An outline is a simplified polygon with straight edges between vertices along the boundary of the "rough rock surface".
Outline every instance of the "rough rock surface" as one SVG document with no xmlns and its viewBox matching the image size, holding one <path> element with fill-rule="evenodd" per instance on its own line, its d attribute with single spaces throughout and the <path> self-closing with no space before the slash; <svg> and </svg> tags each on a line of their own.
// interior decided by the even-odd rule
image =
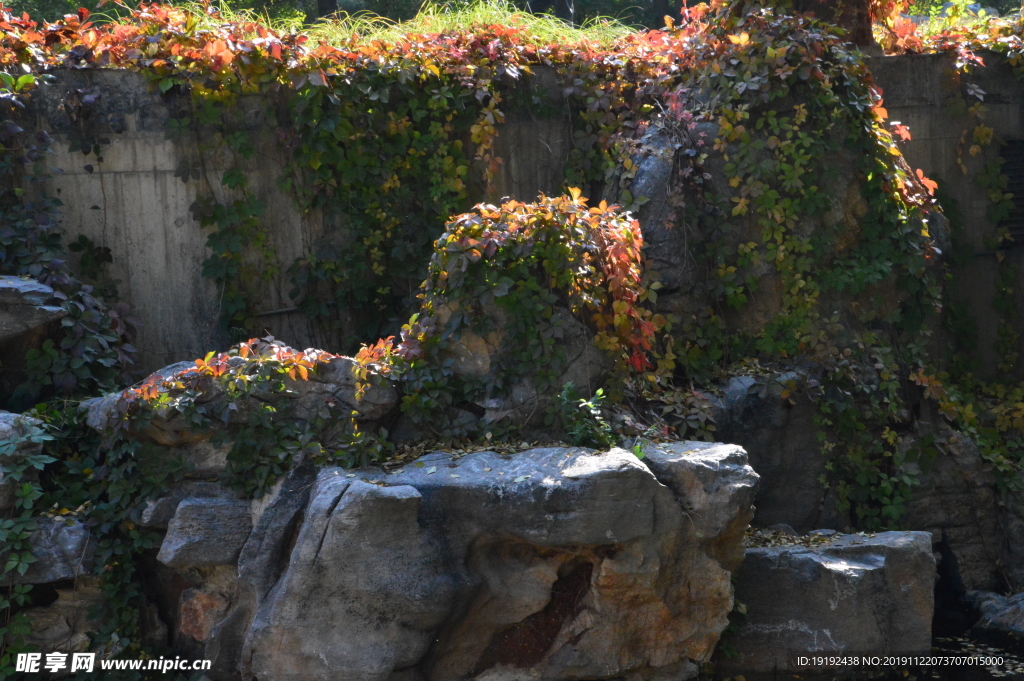
<svg viewBox="0 0 1024 681">
<path fill-rule="evenodd" d="M 29 634 L 25 643 L 36 646 L 40 651 L 69 653 L 89 650 L 90 642 L 88 631 L 97 631 L 99 623 L 90 617 L 90 610 L 97 610 L 104 600 L 98 577 L 79 577 L 75 584 L 67 588 L 57 589 L 57 600 L 48 605 L 25 611 L 29 625 Z"/>
<path fill-rule="evenodd" d="M 244 423 L 253 407 L 263 402 L 269 402 L 292 418 L 309 420 L 319 415 L 328 415 L 328 405 L 343 405 L 355 414 L 356 419 L 372 432 L 375 422 L 394 409 L 398 402 L 398 393 L 394 386 L 384 380 L 371 381 L 362 398 L 356 399 L 356 380 L 351 370 L 355 361 L 345 356 L 322 360 L 307 380 L 287 380 L 285 392 L 268 394 L 258 392 L 250 398 L 236 402 L 236 408 L 231 413 L 232 423 Z M 225 452 L 207 442 L 216 434 L 212 431 L 197 431 L 178 410 L 170 407 L 158 410 L 142 434 L 157 444 L 178 449 L 200 467 L 215 471 L 223 466 L 222 460 Z M 88 426 L 106 435 L 123 417 L 125 403 L 122 392 L 82 402 Z M 160 369 L 149 376 L 146 381 L 160 381 L 196 366 L 193 362 L 180 362 Z M 210 382 L 197 401 L 212 409 L 225 397 L 218 383 Z"/>
<path fill-rule="evenodd" d="M 968 594 L 968 599 L 980 618 L 971 631 L 972 635 L 1004 645 L 1010 645 L 1016 647 L 1024 647 L 1024 593 L 1006 597 L 990 592 L 973 591 Z"/>
<path fill-rule="evenodd" d="M 253 676 L 278 681 L 321 678 L 386 679 L 393 670 L 414 665 L 425 652 L 433 632 L 449 613 L 453 588 L 438 548 L 421 532 L 417 519 L 421 494 L 409 486 L 382 487 L 335 475 L 320 478 L 286 572 L 257 616 L 246 644 Z"/>
<path fill-rule="evenodd" d="M 572 679 L 621 676 L 632 679 L 687 678 L 695 671 L 691 661 L 708 660 L 733 604 L 727 566 L 735 562 L 757 479 L 738 448 L 681 443 L 648 449 L 643 461 L 620 449 L 599 453 L 579 448 L 532 449 L 509 458 L 485 451 L 458 458 L 446 453 L 433 453 L 393 474 L 322 470 L 312 490 L 287 568 L 260 605 L 247 638 L 241 666 L 244 676 L 262 679 L 390 679 L 414 666 L 430 681 L 465 679 Z M 275 499 L 260 518 L 264 539 L 283 534 L 273 528 L 294 523 L 294 509 Z M 239 570 L 257 576 L 253 584 L 267 585 L 266 568 Z"/>
<path fill-rule="evenodd" d="M 914 488 L 901 523 L 905 527 L 931 532 L 936 542 L 945 538 L 956 557 L 960 577 L 967 589 L 1001 589 L 1006 573 L 1003 563 L 1007 560 L 1003 529 L 1000 525 L 995 478 L 982 458 L 977 447 L 969 438 L 955 431 L 943 430 L 935 437 L 940 453 L 929 465 L 922 467 L 919 485 Z"/>
<path fill-rule="evenodd" d="M 167 528 L 181 502 L 188 498 L 207 498 L 238 499 L 237 493 L 219 484 L 210 482 L 186 480 L 174 486 L 168 495 L 163 497 L 146 501 L 140 514 L 138 525 L 145 527 L 163 529 Z"/>
<path fill-rule="evenodd" d="M 769 674 L 775 671 L 795 671 L 791 652 L 871 651 L 876 652 L 922 652 L 930 650 L 935 565 L 930 534 L 925 532 L 887 532 L 874 535 L 836 535 L 831 543 L 810 547 L 799 545 L 749 548 L 736 578 L 736 599 L 745 605 L 746 613 L 737 630 L 728 640 L 737 656 L 720 658 L 718 667 L 723 674 Z"/>
<path fill-rule="evenodd" d="M 638 164 L 635 178 L 630 188 L 634 196 L 648 199 L 638 210 L 638 218 L 642 227 L 647 267 L 660 273 L 660 282 L 670 290 L 677 289 L 688 283 L 692 268 L 688 266 L 685 234 L 675 226 L 674 213 L 676 209 L 671 202 L 673 187 L 672 181 L 676 168 L 675 156 L 681 145 L 666 129 L 652 126 L 643 138 L 642 151 L 634 161 Z M 617 195 L 609 198 L 618 201 Z"/>
<path fill-rule="evenodd" d="M 0 342 L 16 337 L 42 325 L 60 319 L 68 313 L 62 307 L 51 303 L 56 302 L 53 289 L 32 279 L 4 275 L 0 277 Z"/>
<path fill-rule="evenodd" d="M 457 376 L 482 380 L 486 384 L 500 384 L 498 377 L 499 368 L 511 364 L 510 352 L 504 341 L 503 328 L 507 320 L 507 313 L 495 304 L 473 312 L 488 319 L 488 325 L 497 329 L 482 337 L 463 327 L 452 339 L 442 358 Z M 594 345 L 592 332 L 565 308 L 557 308 L 549 322 L 558 329 L 555 336 L 565 355 L 565 363 L 550 384 L 559 387 L 571 382 L 583 394 L 589 396 L 602 385 L 611 370 L 613 362 L 609 356 Z M 551 395 L 536 390 L 534 376 L 525 368 L 520 373 L 521 377 L 502 394 L 479 400 L 476 405 L 485 410 L 482 419 L 487 423 L 537 424 L 544 419 Z M 409 433 L 408 440 L 436 436 L 423 427 Z M 442 325 L 453 312 L 444 307 L 439 315 Z M 477 419 L 465 411 L 464 416 L 470 417 L 464 425 L 469 425 Z M 459 415 L 453 414 L 452 420 L 457 422 Z"/>
<path fill-rule="evenodd" d="M 42 453 L 42 443 L 23 439 L 42 432 L 42 422 L 34 418 L 0 410 L 0 511 L 13 508 L 16 498 L 14 492 L 14 482 L 8 479 L 5 469 L 21 459 Z M 24 472 L 21 482 L 30 482 L 38 479 L 38 470 L 33 467 Z"/>
<path fill-rule="evenodd" d="M 766 377 L 736 376 L 727 383 L 716 406 L 717 436 L 744 447 L 752 466 L 761 477 L 753 522 L 757 527 L 786 523 L 802 534 L 816 527 L 848 531 L 851 519 L 836 512 L 836 495 L 820 481 L 827 473 L 814 421 L 815 405 L 799 393 L 789 400 L 780 397 L 781 388 L 792 381 L 798 384 L 804 379 L 794 373 Z M 956 557 L 959 575 L 968 589 L 996 589 L 1006 582 L 1024 589 L 1024 523 L 1019 512 L 1021 500 L 1007 499 L 1000 505 L 995 478 L 972 441 L 957 431 L 939 430 L 934 439 L 940 455 L 920 467 L 919 480 L 900 520 L 902 527 L 931 533 L 937 543 L 945 538 Z M 921 420 L 937 422 L 941 419 L 923 416 Z"/>
<path fill-rule="evenodd" d="M 684 445 L 648 446 L 645 450 L 644 462 L 659 481 L 671 489 L 685 509 L 702 509 L 689 516 L 696 537 L 705 546 L 705 550 L 730 572 L 738 569 L 744 557 L 742 537 L 754 514 L 754 496 L 758 487 L 758 479 L 750 475 L 751 468 L 747 462 L 747 454 L 741 446 L 716 443 L 689 442 Z"/>
<path fill-rule="evenodd" d="M 22 576 L 13 570 L 0 580 L 0 586 L 8 586 L 12 584 L 41 584 L 71 579 L 87 574 L 91 571 L 95 546 L 88 528 L 76 520 L 59 518 L 38 518 L 39 529 L 33 532 L 30 540 L 32 554 L 36 559 Z M 6 554 L 0 554 L 0 559 L 6 560 Z"/>
<path fill-rule="evenodd" d="M 728 382 L 716 410 L 717 436 L 741 446 L 748 452 L 751 466 L 761 475 L 754 524 L 764 527 L 785 522 L 801 533 L 824 527 L 843 529 L 849 522 L 836 516 L 821 480 L 826 471 L 814 419 L 815 407 L 806 397 L 797 396 L 795 406 L 780 396 L 781 388 L 787 381 L 796 379 L 795 375 L 783 374 L 771 377 L 735 376 Z"/>
<path fill-rule="evenodd" d="M 157 560 L 171 568 L 205 567 L 234 564 L 251 530 L 250 503 L 246 501 L 218 498 L 187 498 L 179 503 L 157 555 Z"/>
</svg>

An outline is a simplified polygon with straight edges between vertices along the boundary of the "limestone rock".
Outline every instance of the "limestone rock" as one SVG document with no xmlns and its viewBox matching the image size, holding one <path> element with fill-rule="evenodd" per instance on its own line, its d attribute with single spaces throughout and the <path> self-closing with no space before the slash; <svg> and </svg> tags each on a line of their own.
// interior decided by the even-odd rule
<svg viewBox="0 0 1024 681">
<path fill-rule="evenodd" d="M 902 526 L 931 532 L 937 541 L 945 534 L 957 561 L 960 576 L 967 589 L 995 589 L 1001 586 L 1004 572 L 1000 564 L 1004 559 L 1002 552 L 1006 548 L 1000 537 L 1005 536 L 999 521 L 999 509 L 994 474 L 989 470 L 976 445 L 967 437 L 955 431 L 941 430 L 934 439 L 940 454 L 927 466 L 922 466 L 919 485 L 915 486 L 901 521 Z"/>
<path fill-rule="evenodd" d="M 122 424 L 128 404 L 123 399 L 123 393 L 112 393 L 105 396 L 84 400 L 81 404 L 80 409 L 85 412 L 87 425 L 98 432 L 105 434 L 110 432 Z M 184 361 L 169 365 L 150 374 L 145 381 L 153 381 L 166 380 L 178 373 L 195 367 L 194 362 Z M 163 445 L 165 439 L 173 444 L 178 442 L 179 438 L 172 435 L 161 437 L 161 422 L 154 426 L 157 441 Z M 164 418 L 157 421 L 167 421 L 171 419 Z"/>
<path fill-rule="evenodd" d="M 572 383 L 584 396 L 592 395 L 596 389 L 602 386 L 612 367 L 612 359 L 593 344 L 593 335 L 584 323 L 572 316 L 567 310 L 560 309 L 552 317 L 551 323 L 559 327 L 557 339 L 565 354 L 565 363 L 552 382 L 553 389 L 546 392 L 557 392 L 567 383 Z M 521 379 L 510 386 L 504 395 L 478 401 L 476 405 L 485 409 L 483 420 L 490 424 L 499 422 L 517 424 L 521 426 L 536 425 L 544 420 L 551 395 L 537 390 L 534 378 L 529 371 L 523 371 Z M 508 361 L 506 348 L 493 339 L 485 342 L 471 341 L 464 333 L 449 353 L 455 373 L 462 367 L 462 376 L 494 381 L 498 367 Z M 487 360 L 480 358 L 483 351 L 487 353 Z M 501 315 L 495 315 L 497 324 L 501 319 Z"/>
<path fill-rule="evenodd" d="M 750 463 L 761 478 L 756 501 L 757 508 L 753 522 L 760 527 L 784 523 L 801 532 L 822 528 L 844 529 L 848 522 L 836 516 L 827 503 L 825 486 L 819 481 L 826 473 L 826 459 L 821 454 L 821 443 L 817 440 L 818 430 L 814 423 L 815 405 L 804 396 L 796 395 L 794 405 L 780 396 L 784 384 L 792 380 L 803 380 L 794 374 L 781 374 L 769 377 L 735 376 L 727 384 L 715 412 L 717 428 L 716 436 L 743 447 L 749 455 Z"/>
<path fill-rule="evenodd" d="M 72 587 L 57 589 L 57 600 L 49 605 L 28 609 L 24 611 L 29 623 L 29 634 L 25 642 L 42 651 L 70 653 L 88 651 L 90 646 L 88 632 L 97 630 L 101 624 L 89 616 L 90 610 L 98 610 L 104 601 L 99 577 L 79 577 Z"/>
<path fill-rule="evenodd" d="M 814 421 L 815 405 L 802 395 L 795 395 L 792 402 L 780 397 L 781 389 L 791 381 L 799 384 L 806 379 L 794 372 L 767 377 L 737 376 L 729 380 L 716 407 L 717 436 L 740 445 L 749 453 L 750 463 L 762 478 L 756 501 L 757 509 L 753 523 L 758 526 L 789 525 L 802 534 L 814 528 L 848 530 L 851 518 L 838 515 L 835 495 L 820 481 L 827 473 Z M 1016 511 L 1023 503 L 1009 499 L 1000 507 L 993 473 L 989 471 L 976 446 L 966 435 L 943 428 L 933 438 L 940 455 L 919 469 L 919 484 L 914 487 L 900 522 L 903 527 L 932 533 L 937 541 L 945 534 L 957 559 L 960 576 L 968 589 L 996 589 L 1006 575 L 1015 581 L 1024 579 L 1024 525 Z"/>
<path fill-rule="evenodd" d="M 310 464 L 291 470 L 270 495 L 241 551 L 238 562 L 238 577 L 252 588 L 255 602 L 263 599 L 277 581 L 288 562 L 291 540 L 295 538 L 301 524 L 304 510 L 309 502 L 310 491 L 316 479 L 316 471 Z"/>
<path fill-rule="evenodd" d="M 196 481 L 186 481 L 174 486 L 169 495 L 155 499 L 146 500 L 139 517 L 138 524 L 143 527 L 166 529 L 174 516 L 179 504 L 186 498 L 213 498 L 238 499 L 237 493 L 216 483 Z"/>
<path fill-rule="evenodd" d="M 452 605 L 452 587 L 438 550 L 421 531 L 417 519 L 421 495 L 410 486 L 379 487 L 337 475 L 321 476 L 311 500 L 287 570 L 259 612 L 247 640 L 243 669 L 258 678 L 278 681 L 339 678 L 355 681 L 388 679 L 392 671 L 416 664 L 432 640 L 431 632 L 442 622 Z"/>
<path fill-rule="evenodd" d="M 64 317 L 67 313 L 61 305 L 51 304 L 57 302 L 52 288 L 31 279 L 5 275 L 0 277 L 0 341 L 8 340 L 40 326 Z"/>
<path fill-rule="evenodd" d="M 754 514 L 754 497 L 758 486 L 759 478 L 747 463 L 747 455 L 741 446 L 717 443 L 685 442 L 646 447 L 644 461 L 660 482 L 673 490 L 684 509 L 702 509 L 690 518 L 697 538 L 726 570 L 735 571 L 743 561 L 743 535 Z"/>
<path fill-rule="evenodd" d="M 630 188 L 634 197 L 642 197 L 647 200 L 639 209 L 637 216 L 640 222 L 644 239 L 644 251 L 648 268 L 659 273 L 659 281 L 671 291 L 689 283 L 692 268 L 688 268 L 685 231 L 675 224 L 675 207 L 672 203 L 673 177 L 676 170 L 676 154 L 682 145 L 667 129 L 652 126 L 643 137 L 639 152 L 634 161 L 637 165 L 636 177 Z M 617 196 L 609 198 L 618 200 Z"/>
<path fill-rule="evenodd" d="M 392 411 L 398 402 L 398 393 L 393 384 L 378 377 L 371 381 L 360 399 L 356 399 L 356 380 L 353 371 L 356 362 L 349 357 L 332 358 L 319 365 L 307 386 L 300 382 L 295 382 L 289 387 L 300 394 L 299 401 L 305 409 L 311 411 L 315 407 L 311 404 L 314 396 L 327 395 L 336 398 L 358 414 L 356 418 L 362 422 L 371 422 L 379 420 Z"/>
<path fill-rule="evenodd" d="M 250 504 L 246 501 L 217 498 L 188 498 L 179 503 L 160 548 L 156 559 L 170 567 L 179 569 L 234 564 L 251 530 Z"/>
<path fill-rule="evenodd" d="M 267 401 L 285 413 L 284 406 L 293 406 L 294 410 L 287 410 L 291 418 L 310 420 L 319 416 L 330 416 L 329 407 L 340 404 L 356 414 L 355 418 L 372 431 L 375 422 L 393 410 L 398 403 L 398 394 L 394 385 L 375 374 L 361 399 L 356 400 L 356 381 L 352 371 L 354 360 L 345 357 L 320 360 L 308 380 L 286 380 L 286 391 L 271 393 L 259 392 L 235 403 L 229 415 L 229 423 L 244 424 L 251 412 Z M 181 449 L 186 455 L 196 459 L 200 466 L 216 470 L 223 467 L 216 458 L 222 459 L 225 452 L 207 442 L 216 434 L 210 430 L 197 430 L 184 415 L 170 405 L 158 409 L 141 434 L 159 445 Z M 127 406 L 123 392 L 83 401 L 82 407 L 87 413 L 86 424 L 106 435 L 123 419 Z M 197 402 L 214 410 L 225 398 L 223 388 L 213 380 L 203 382 Z M 178 362 L 151 374 L 145 381 L 161 381 L 195 367 L 194 362 Z"/>
<path fill-rule="evenodd" d="M 75 519 L 49 518 L 44 517 L 37 520 L 39 528 L 32 533 L 30 541 L 32 554 L 36 559 L 21 576 L 17 571 L 10 572 L 0 580 L 0 586 L 8 586 L 12 584 L 40 584 L 72 579 L 91 572 L 95 544 L 87 527 Z M 6 553 L 2 553 L 0 559 L 6 560 Z"/>
<path fill-rule="evenodd" d="M 791 652 L 831 652 L 836 651 L 879 652 L 924 652 L 930 650 L 935 564 L 929 532 L 885 532 L 873 536 L 839 535 L 830 543 L 818 546 L 776 546 L 748 549 L 736 581 L 736 599 L 747 607 L 745 618 L 729 641 L 737 656 L 720 658 L 718 668 L 724 675 L 761 674 L 795 670 Z"/>
<path fill-rule="evenodd" d="M 22 459 L 42 453 L 42 442 L 25 439 L 43 434 L 41 421 L 29 416 L 0 411 L 0 511 L 13 508 L 16 500 L 14 489 L 14 481 L 8 479 L 5 469 Z M 30 468 L 23 473 L 20 482 L 32 482 L 38 480 L 38 469 Z"/>
<path fill-rule="evenodd" d="M 1024 647 L 1024 592 L 1006 597 L 990 592 L 973 591 L 968 593 L 968 599 L 980 618 L 971 631 L 971 635 L 1003 645 L 1019 648 Z"/>
<path fill-rule="evenodd" d="M 179 646 L 181 652 L 211 660 L 210 679 L 237 679 L 245 638 L 259 603 L 265 598 L 288 564 L 289 558 L 316 475 L 314 467 L 308 464 L 292 470 L 262 498 L 253 502 L 254 527 L 239 554 L 237 569 L 230 565 L 201 570 L 202 582 L 182 590 L 178 602 L 177 631 L 188 639 Z"/>
<path fill-rule="evenodd" d="M 427 455 L 400 472 L 324 470 L 319 474 L 286 570 L 260 605 L 247 640 L 241 666 L 243 678 L 275 679 L 338 678 L 389 681 L 418 673 L 430 681 L 465 679 L 572 679 L 621 676 L 632 681 L 691 677 L 693 663 L 708 659 L 733 605 L 728 571 L 722 567 L 739 550 L 756 479 L 740 449 L 685 443 L 648 450 L 643 462 L 621 448 L 602 453 L 580 448 L 536 448 L 509 458 L 488 451 L 457 458 L 442 452 Z M 268 526 L 294 523 L 294 506 L 274 500 L 262 516 L 278 505 Z"/>
</svg>

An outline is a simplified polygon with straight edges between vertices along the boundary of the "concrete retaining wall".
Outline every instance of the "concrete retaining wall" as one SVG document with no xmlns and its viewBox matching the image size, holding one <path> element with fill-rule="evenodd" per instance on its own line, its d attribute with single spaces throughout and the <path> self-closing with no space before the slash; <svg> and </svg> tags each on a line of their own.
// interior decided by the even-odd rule
<svg viewBox="0 0 1024 681">
<path fill-rule="evenodd" d="M 106 70 L 58 70 L 55 85 L 42 89 L 35 102 L 42 124 L 55 135 L 53 166 L 57 169 L 49 188 L 63 202 L 62 219 L 69 241 L 81 234 L 112 251 L 111 275 L 120 281 L 119 292 L 143 324 L 137 344 L 139 368 L 146 371 L 227 347 L 229 339 L 219 325 L 221 293 L 202 273 L 208 232 L 192 217 L 189 208 L 199 196 L 215 195 L 221 202 L 236 198 L 219 184 L 229 158 L 207 150 L 193 132 L 170 138 L 168 120 L 184 116 L 184 104 L 177 96 L 155 93 L 143 77 L 133 72 Z M 257 150 L 246 169 L 250 189 L 265 205 L 264 223 L 280 274 L 260 293 L 260 308 L 263 330 L 295 346 L 338 349 L 338 338 L 299 312 L 277 313 L 293 306 L 286 269 L 300 256 L 314 252 L 328 225 L 341 223 L 343 216 L 326 215 L 320 210 L 302 213 L 278 186 L 290 155 L 258 98 L 240 100 L 242 126 Z M 532 201 L 539 191 L 557 193 L 562 182 L 565 160 L 571 148 L 572 130 L 553 72 L 540 73 L 529 87 L 555 93 L 538 116 L 527 106 L 513 106 L 500 130 L 497 152 L 504 161 L 496 183 L 497 195 Z M 76 89 L 103 93 L 88 109 L 88 125 L 78 127 L 63 104 L 65 96 Z M 79 129 L 95 131 L 110 141 L 102 146 L 102 162 L 68 150 Z M 175 174 L 198 162 L 202 178 L 185 182 Z M 470 186 L 482 184 L 480 168 L 471 169 Z"/>
<path fill-rule="evenodd" d="M 946 55 L 913 55 L 871 59 L 870 66 L 878 84 L 883 88 L 886 107 L 890 118 L 909 126 L 914 140 L 903 145 L 906 159 L 912 168 L 919 168 L 941 185 L 940 194 L 955 201 L 955 209 L 960 213 L 965 244 L 969 262 L 952 268 L 953 282 L 946 285 L 954 301 L 962 303 L 978 323 L 980 374 L 992 377 L 1000 360 L 995 350 L 999 318 L 992 303 L 997 279 L 996 253 L 984 242 L 995 234 L 995 226 L 985 217 L 991 203 L 976 179 L 978 173 L 999 155 L 999 140 L 1024 140 L 1024 87 L 1003 58 L 993 53 L 982 53 L 986 68 L 975 68 L 963 77 L 960 91 L 966 92 L 966 83 L 976 84 L 984 93 L 984 123 L 995 130 L 997 140 L 976 157 L 969 156 L 970 140 L 964 145 L 963 157 L 969 172 L 966 176 L 960 169 L 957 158 L 957 147 L 965 130 L 969 140 L 976 124 L 965 114 L 957 115 L 950 110 L 951 84 L 949 75 L 955 67 L 953 57 Z M 1024 242 L 1003 253 L 1010 263 L 1017 266 L 1018 282 L 1014 289 L 1019 309 L 1024 310 Z M 968 95 L 968 104 L 978 100 Z"/>
</svg>

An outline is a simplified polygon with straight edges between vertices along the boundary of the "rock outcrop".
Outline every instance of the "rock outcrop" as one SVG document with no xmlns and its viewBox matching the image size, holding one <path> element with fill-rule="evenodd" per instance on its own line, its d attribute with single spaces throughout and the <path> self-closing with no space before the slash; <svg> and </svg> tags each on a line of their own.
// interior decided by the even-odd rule
<svg viewBox="0 0 1024 681">
<path fill-rule="evenodd" d="M 276 418 L 312 421 L 319 416 L 330 417 L 332 409 L 342 409 L 346 416 L 350 414 L 365 430 L 374 431 L 378 422 L 398 405 L 398 392 L 392 384 L 378 376 L 372 376 L 362 395 L 358 399 L 354 359 L 332 355 L 309 349 L 305 354 L 315 360 L 314 370 L 309 373 L 309 380 L 285 379 L 286 389 L 278 392 L 257 390 L 241 399 L 231 400 L 227 420 L 228 425 L 243 425 L 252 413 L 268 403 L 276 409 Z M 137 436 L 169 449 L 168 456 L 182 455 L 188 464 L 201 474 L 221 473 L 226 465 L 227 448 L 213 444 L 214 430 L 197 429 L 180 410 L 173 407 L 161 407 L 154 410 L 145 427 Z M 107 436 L 123 424 L 130 394 L 126 391 L 88 400 L 82 403 L 87 425 Z M 208 413 L 214 413 L 228 405 L 230 398 L 218 382 L 210 380 L 202 383 L 197 400 Z M 194 362 L 178 362 L 151 374 L 143 383 L 159 384 L 194 369 Z M 243 357 L 231 357 L 228 362 L 243 363 Z"/>
<path fill-rule="evenodd" d="M 978 622 L 972 627 L 971 634 L 980 639 L 990 641 L 1003 646 L 1024 650 L 1024 592 L 1009 597 L 990 592 L 973 591 L 968 594 L 968 599 L 979 618 Z"/>
<path fill-rule="evenodd" d="M 44 432 L 42 428 L 42 422 L 36 418 L 4 411 L 0 411 L 0 511 L 5 511 L 14 507 L 16 501 L 15 488 L 15 481 L 10 479 L 10 470 L 15 464 L 25 464 L 28 458 L 42 453 Z M 38 469 L 29 466 L 18 482 L 35 482 L 38 478 Z"/>
<path fill-rule="evenodd" d="M 763 526 L 785 523 L 802 532 L 825 527 L 840 530 L 850 524 L 848 519 L 838 517 L 834 509 L 834 502 L 822 480 L 826 475 L 826 458 L 822 456 L 817 427 L 814 422 L 815 406 L 805 395 L 795 395 L 791 401 L 780 397 L 787 382 L 804 380 L 794 374 L 780 374 L 766 377 L 736 376 L 729 380 L 716 404 L 715 415 L 718 436 L 726 441 L 736 443 L 748 452 L 751 464 L 763 479 L 759 488 L 754 525 Z"/>
<path fill-rule="evenodd" d="M 89 650 L 90 642 L 88 632 L 98 630 L 100 622 L 92 618 L 91 612 L 101 611 L 104 600 L 98 577 L 79 577 L 76 582 L 63 588 L 56 589 L 57 600 L 49 605 L 25 610 L 30 632 L 25 642 L 42 651 L 71 653 Z"/>
<path fill-rule="evenodd" d="M 41 326 L 64 317 L 67 313 L 54 297 L 53 289 L 37 281 L 16 276 L 2 275 L 0 279 L 0 342 L 16 337 Z"/>
<path fill-rule="evenodd" d="M 751 678 L 783 671 L 801 671 L 792 656 L 796 652 L 925 652 L 930 649 L 935 565 L 930 534 L 923 532 L 886 532 L 871 536 L 834 534 L 823 543 L 806 546 L 799 544 L 748 548 L 736 580 L 736 599 L 746 607 L 736 632 L 727 639 L 736 656 L 721 656 L 717 664 L 724 675 L 741 674 Z"/>
<path fill-rule="evenodd" d="M 95 544 L 87 527 L 73 518 L 44 518 L 37 519 L 38 527 L 30 536 L 31 552 L 35 559 L 23 574 L 13 571 L 0 578 L 0 586 L 8 586 L 14 584 L 42 584 L 73 579 L 81 575 L 88 575 L 92 569 L 92 558 L 95 551 Z M 5 553 L 0 553 L 0 558 L 6 561 L 7 557 Z"/>
<path fill-rule="evenodd" d="M 794 372 L 763 376 L 735 376 L 724 386 L 720 397 L 714 397 L 717 436 L 743 447 L 761 478 L 753 523 L 763 527 L 785 522 L 802 534 L 814 528 L 849 530 L 852 519 L 837 512 L 837 495 L 822 481 L 828 479 L 827 460 L 821 453 L 814 404 L 797 390 L 788 400 L 780 396 L 787 386 L 800 386 L 808 379 Z M 907 465 L 919 477 L 900 520 L 901 527 L 931 533 L 937 544 L 944 536 L 957 560 L 957 572 L 968 589 L 996 589 L 1007 583 L 1024 589 L 1024 521 L 1019 510 L 1024 504 L 1020 499 L 999 492 L 994 475 L 969 437 L 948 428 L 939 428 L 932 438 L 939 455 L 930 461 Z"/>
<path fill-rule="evenodd" d="M 156 559 L 171 568 L 208 567 L 219 565 L 234 565 L 251 529 L 251 505 L 248 501 L 218 498 L 186 498 L 179 503 L 173 517 L 168 524 L 167 531 Z"/>
<path fill-rule="evenodd" d="M 694 676 L 694 662 L 708 660 L 733 606 L 731 572 L 738 565 L 757 480 L 740 447 L 700 443 L 648 446 L 642 459 L 620 448 L 606 452 L 560 447 L 527 450 L 509 458 L 489 451 L 460 456 L 442 452 L 431 453 L 397 471 L 298 468 L 285 477 L 265 499 L 253 503 L 254 526 L 239 553 L 238 568 L 180 563 L 177 572 L 190 584 L 177 599 L 174 638 L 180 647 L 215 661 L 210 679 L 241 677 L 263 681 L 327 678 L 391 681 L 395 679 L 457 680 L 623 678 L 633 681 Z M 160 552 L 161 560 L 181 554 L 180 521 L 204 510 L 245 504 L 209 495 L 180 501 Z"/>
<path fill-rule="evenodd" d="M 945 537 L 956 559 L 959 575 L 967 589 L 997 589 L 1003 585 L 1008 561 L 1015 559 L 1007 553 L 1008 546 L 1003 540 L 1004 532 L 1001 526 L 995 474 L 983 459 L 977 445 L 962 433 L 943 429 L 934 439 L 941 453 L 933 462 L 921 467 L 920 484 L 914 488 L 900 526 L 931 532 L 936 542 Z"/>
</svg>

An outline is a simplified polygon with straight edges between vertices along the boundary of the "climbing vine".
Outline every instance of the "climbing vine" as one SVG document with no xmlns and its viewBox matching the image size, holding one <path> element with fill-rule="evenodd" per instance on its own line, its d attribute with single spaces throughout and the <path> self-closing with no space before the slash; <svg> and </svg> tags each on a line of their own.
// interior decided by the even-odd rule
<svg viewBox="0 0 1024 681">
<path fill-rule="evenodd" d="M 561 388 L 558 378 L 567 369 L 566 342 L 581 331 L 574 324 L 582 323 L 593 344 L 614 360 L 616 372 L 623 378 L 652 369 L 659 333 L 668 324 L 664 316 L 653 313 L 646 305 L 641 266 L 642 238 L 638 222 L 605 203 L 589 208 L 579 189 L 572 188 L 569 195 L 556 198 L 540 197 L 536 203 L 507 202 L 500 207 L 481 203 L 474 211 L 454 218 L 437 242 L 420 295 L 420 309 L 407 324 L 396 346 L 392 337 L 363 349 L 356 357 L 368 364 L 384 364 L 380 371 L 403 381 L 405 393 L 403 411 L 417 423 L 428 424 L 446 408 L 503 399 L 523 377 L 523 366 L 530 366 L 534 383 L 529 388 L 543 393 Z M 488 361 L 487 371 L 453 371 L 460 345 Z"/>
</svg>

